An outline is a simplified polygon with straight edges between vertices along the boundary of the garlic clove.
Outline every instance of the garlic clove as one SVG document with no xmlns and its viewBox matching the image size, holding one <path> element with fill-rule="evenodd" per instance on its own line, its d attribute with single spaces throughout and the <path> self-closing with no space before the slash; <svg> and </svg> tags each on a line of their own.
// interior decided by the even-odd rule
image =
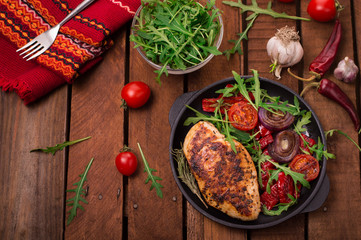
<svg viewBox="0 0 361 240">
<path fill-rule="evenodd" d="M 355 65 L 354 61 L 346 56 L 344 59 L 339 62 L 337 67 L 334 71 L 334 75 L 336 79 L 349 83 L 353 82 L 356 78 L 359 71 L 359 68 Z"/>
</svg>

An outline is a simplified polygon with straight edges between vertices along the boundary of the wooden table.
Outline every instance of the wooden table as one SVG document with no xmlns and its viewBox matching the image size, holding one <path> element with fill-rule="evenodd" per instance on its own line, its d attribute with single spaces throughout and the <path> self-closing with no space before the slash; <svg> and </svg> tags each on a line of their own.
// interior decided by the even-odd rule
<svg viewBox="0 0 361 240">
<path fill-rule="evenodd" d="M 308 76 L 308 65 L 322 49 L 332 30 L 334 23 L 302 22 L 259 16 L 249 34 L 249 40 L 244 43 L 244 55 L 235 55 L 228 62 L 225 56 L 217 56 L 201 70 L 188 75 L 163 77 L 161 87 L 156 83 L 153 69 L 147 65 L 128 41 L 130 23 L 114 34 L 115 46 L 106 53 L 102 62 L 70 85 L 61 87 L 38 101 L 26 107 L 15 93 L 0 93 L 0 239 L 199 239 L 361 239 L 360 152 L 344 136 L 336 135 L 328 139 L 328 151 L 336 155 L 336 159 L 328 160 L 327 173 L 330 180 L 330 192 L 324 205 L 316 211 L 298 215 L 276 226 L 260 230 L 244 230 L 229 228 L 209 220 L 194 209 L 183 197 L 174 180 L 170 167 L 168 150 L 170 131 L 168 113 L 176 97 L 186 92 L 200 89 L 214 82 L 231 76 L 232 69 L 243 75 L 251 74 L 250 69 L 257 69 L 262 77 L 277 80 L 269 71 L 270 62 L 265 49 L 267 41 L 280 28 L 286 25 L 296 26 L 300 33 L 305 52 L 303 61 L 294 67 L 293 71 L 303 76 Z M 347 56 L 358 61 L 361 57 L 361 1 L 339 0 L 345 8 L 340 17 L 343 30 L 342 42 L 332 71 L 341 59 Z M 340 129 L 358 142 L 359 138 L 348 115 L 341 107 L 322 96 L 314 90 L 306 93 L 305 98 L 315 111 L 325 130 Z M 92 157 L 94 161 L 85 184 L 89 189 L 86 198 L 89 204 L 83 204 L 85 212 L 78 210 L 78 216 L 66 227 L 67 210 L 65 200 L 72 196 L 64 190 L 72 188 Z M 124 84 L 137 80 L 144 81 L 151 87 L 152 93 L 151 99 L 143 108 L 124 111 L 121 107 L 121 90 Z M 233 47 L 227 40 L 233 39 L 246 25 L 238 10 L 224 5 L 220 1 L 216 4 L 224 12 L 225 34 L 221 47 L 222 51 Z M 134 149 L 140 161 L 138 171 L 130 177 L 121 176 L 114 165 L 115 156 L 125 143 Z M 156 175 L 162 177 L 164 199 L 157 198 L 155 191 L 149 191 L 150 184 L 144 184 L 146 176 L 137 145 L 139 141 L 151 167 L 158 170 Z M 32 148 L 51 146 L 65 141 L 78 139 L 91 135 L 90 140 L 72 146 L 55 154 L 29 153 Z M 273 0 L 273 10 L 308 17 L 306 10 L 308 1 L 296 1 L 290 5 Z M 335 80 L 330 70 L 325 76 L 337 82 L 352 100 L 360 113 L 360 77 L 351 85 Z M 305 84 L 292 78 L 283 70 L 281 83 L 300 93 Z M 258 0 L 260 6 L 265 8 L 268 1 Z"/>
</svg>

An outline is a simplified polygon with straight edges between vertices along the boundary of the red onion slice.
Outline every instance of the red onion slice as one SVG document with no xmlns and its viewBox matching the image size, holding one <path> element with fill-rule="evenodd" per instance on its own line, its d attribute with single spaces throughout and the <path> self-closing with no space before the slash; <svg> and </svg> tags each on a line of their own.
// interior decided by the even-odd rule
<svg viewBox="0 0 361 240">
<path fill-rule="evenodd" d="M 294 121 L 294 116 L 288 112 L 284 113 L 280 111 L 278 111 L 275 113 L 273 113 L 261 107 L 260 106 L 258 113 L 259 117 L 259 121 L 268 129 L 272 131 L 281 131 L 287 129 Z"/>
</svg>

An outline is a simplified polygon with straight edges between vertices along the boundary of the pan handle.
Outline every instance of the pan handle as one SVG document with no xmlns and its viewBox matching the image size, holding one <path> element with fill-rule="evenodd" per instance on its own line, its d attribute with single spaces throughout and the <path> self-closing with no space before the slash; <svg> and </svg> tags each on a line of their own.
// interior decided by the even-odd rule
<svg viewBox="0 0 361 240">
<path fill-rule="evenodd" d="M 192 92 L 188 92 L 183 94 L 178 97 L 177 98 L 173 104 L 169 112 L 169 122 L 172 129 L 174 124 L 174 123 L 179 114 L 181 110 L 184 106 L 198 91 L 194 91 Z"/>
<path fill-rule="evenodd" d="M 319 189 L 319 190 L 311 201 L 302 211 L 302 213 L 311 212 L 316 210 L 320 208 L 327 198 L 329 192 L 330 186 L 329 179 L 327 175 L 325 175 L 321 186 Z"/>
</svg>

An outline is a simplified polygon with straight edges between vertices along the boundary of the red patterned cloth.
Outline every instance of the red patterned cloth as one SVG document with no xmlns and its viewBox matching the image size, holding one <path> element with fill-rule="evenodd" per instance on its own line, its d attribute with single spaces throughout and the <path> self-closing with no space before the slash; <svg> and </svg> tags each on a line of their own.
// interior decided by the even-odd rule
<svg viewBox="0 0 361 240">
<path fill-rule="evenodd" d="M 71 83 L 79 76 L 101 59 L 101 54 L 113 44 L 110 36 L 125 23 L 131 19 L 140 5 L 140 0 L 96 0 L 84 10 L 61 27 L 60 32 L 50 49 L 35 59 L 27 61 L 20 57 L 16 50 L 38 35 L 60 22 L 60 21 L 83 0 L 0 0 L 0 87 L 5 91 L 14 91 L 23 99 L 25 104 L 32 102 L 50 92 L 57 87 L 66 83 Z"/>
</svg>

